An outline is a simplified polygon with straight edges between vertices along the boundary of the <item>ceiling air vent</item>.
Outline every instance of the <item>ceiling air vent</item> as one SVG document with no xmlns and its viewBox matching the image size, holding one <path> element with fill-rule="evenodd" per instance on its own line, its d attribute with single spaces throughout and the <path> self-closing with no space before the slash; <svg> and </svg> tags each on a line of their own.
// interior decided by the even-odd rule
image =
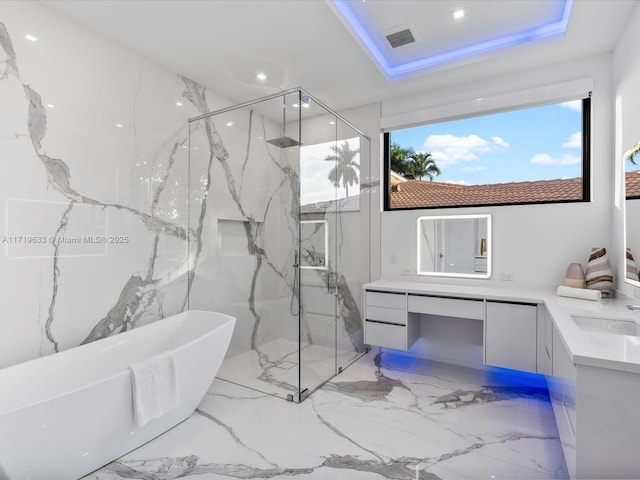
<svg viewBox="0 0 640 480">
<path fill-rule="evenodd" d="M 393 49 L 410 43 L 414 43 L 415 39 L 411 31 L 408 28 L 385 36 L 386 38 Z"/>
</svg>

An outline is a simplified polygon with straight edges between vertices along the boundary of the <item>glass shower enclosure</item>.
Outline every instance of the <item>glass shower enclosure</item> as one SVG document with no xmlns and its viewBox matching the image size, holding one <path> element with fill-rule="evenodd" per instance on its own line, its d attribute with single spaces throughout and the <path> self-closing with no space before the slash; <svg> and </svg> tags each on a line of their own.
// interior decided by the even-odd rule
<svg viewBox="0 0 640 480">
<path fill-rule="evenodd" d="M 369 281 L 370 193 L 370 138 L 301 88 L 288 91 L 199 116 L 189 121 L 189 223 L 187 231 L 191 263 L 188 276 L 189 308 L 224 312 L 237 317 L 236 328 L 225 361 L 218 374 L 219 378 L 298 403 L 363 354 L 362 285 Z"/>
</svg>

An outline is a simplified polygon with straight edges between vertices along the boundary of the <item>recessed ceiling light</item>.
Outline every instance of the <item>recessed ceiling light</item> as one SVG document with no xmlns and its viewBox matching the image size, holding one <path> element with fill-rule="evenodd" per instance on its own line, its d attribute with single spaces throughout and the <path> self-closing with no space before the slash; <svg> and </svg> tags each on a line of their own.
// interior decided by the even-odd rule
<svg viewBox="0 0 640 480">
<path fill-rule="evenodd" d="M 297 103 L 295 103 L 291 105 L 293 106 L 291 107 L 295 108 L 299 108 L 301 106 Z"/>
<path fill-rule="evenodd" d="M 267 76 L 263 73 L 258 73 L 256 76 L 257 79 L 262 80 L 266 80 L 267 78 Z"/>
<path fill-rule="evenodd" d="M 28 34 L 24 36 L 26 37 L 25 38 L 30 41 L 35 42 L 38 40 L 34 35 Z"/>
<path fill-rule="evenodd" d="M 234 122 L 233 121 L 229 121 L 226 123 L 227 124 L 225 125 L 230 127 L 234 125 Z"/>
<path fill-rule="evenodd" d="M 183 103 L 179 101 L 177 101 L 176 104 L 176 106 L 180 107 L 183 106 Z"/>
<path fill-rule="evenodd" d="M 121 128 L 122 126 L 122 124 L 115 124 L 116 127 Z"/>
<path fill-rule="evenodd" d="M 304 108 L 309 108 L 310 106 L 310 104 L 308 103 L 303 103 L 302 106 Z"/>
<path fill-rule="evenodd" d="M 465 11 L 461 9 L 453 12 L 453 18 L 457 20 L 463 18 L 465 14 Z"/>
<path fill-rule="evenodd" d="M 336 122 L 334 121 L 330 121 L 329 124 L 334 125 L 335 125 Z"/>
<path fill-rule="evenodd" d="M 45 105 L 49 108 L 55 108 L 55 106 L 56 105 L 50 104 Z"/>
</svg>

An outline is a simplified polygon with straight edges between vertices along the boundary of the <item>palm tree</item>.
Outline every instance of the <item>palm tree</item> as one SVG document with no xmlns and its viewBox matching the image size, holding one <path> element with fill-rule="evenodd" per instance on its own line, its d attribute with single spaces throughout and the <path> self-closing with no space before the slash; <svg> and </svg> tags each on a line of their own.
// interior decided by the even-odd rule
<svg viewBox="0 0 640 480">
<path fill-rule="evenodd" d="M 403 148 L 398 144 L 394 142 L 390 146 L 390 169 L 403 176 L 408 173 L 407 170 L 407 160 L 416 152 L 411 148 Z"/>
<path fill-rule="evenodd" d="M 636 144 L 629 150 L 624 154 L 624 158 L 630 161 L 633 165 L 637 165 L 635 158 L 635 156 L 639 154 L 640 152 L 640 142 Z"/>
<path fill-rule="evenodd" d="M 408 166 L 408 173 L 414 177 L 421 179 L 426 176 L 428 176 L 430 181 L 432 181 L 434 177 L 440 175 L 441 172 L 439 168 L 436 164 L 431 154 L 432 153 L 415 152 L 409 157 Z"/>
<path fill-rule="evenodd" d="M 416 152 L 411 147 L 405 148 L 394 142 L 390 146 L 390 169 L 405 177 L 412 178 L 423 178 L 427 175 L 431 181 L 436 176 L 440 175 L 441 171 L 430 153 Z"/>
<path fill-rule="evenodd" d="M 360 167 L 359 162 L 353 159 L 359 154 L 359 149 L 351 150 L 349 143 L 345 140 L 341 146 L 331 145 L 331 149 L 335 153 L 326 157 L 325 161 L 337 162 L 329 173 L 328 178 L 335 187 L 339 187 L 341 182 L 346 191 L 346 196 L 349 196 L 348 187 L 359 183 L 359 177 L 358 172 Z"/>
</svg>

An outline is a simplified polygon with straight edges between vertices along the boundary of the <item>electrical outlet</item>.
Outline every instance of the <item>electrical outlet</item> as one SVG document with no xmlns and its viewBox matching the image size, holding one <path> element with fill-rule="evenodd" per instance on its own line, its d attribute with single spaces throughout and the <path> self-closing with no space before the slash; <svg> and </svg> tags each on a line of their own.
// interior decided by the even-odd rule
<svg viewBox="0 0 640 480">
<path fill-rule="evenodd" d="M 397 264 L 397 255 L 395 253 L 391 253 L 389 257 L 390 264 L 394 265 Z"/>
<path fill-rule="evenodd" d="M 405 275 L 412 275 L 412 272 L 410 268 L 402 268 L 402 274 Z"/>
<path fill-rule="evenodd" d="M 503 281 L 513 281 L 513 274 L 510 272 L 500 272 L 499 277 L 500 280 Z"/>
</svg>

